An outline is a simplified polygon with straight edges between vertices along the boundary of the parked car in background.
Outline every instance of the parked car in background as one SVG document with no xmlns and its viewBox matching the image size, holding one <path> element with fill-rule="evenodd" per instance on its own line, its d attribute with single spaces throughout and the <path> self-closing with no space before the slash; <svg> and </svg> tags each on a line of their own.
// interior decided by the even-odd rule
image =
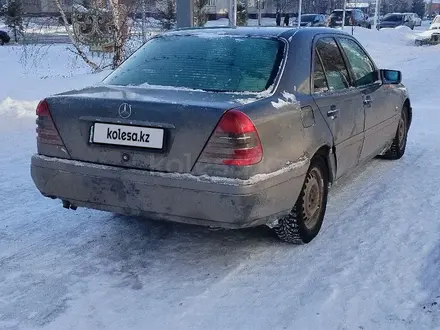
<svg viewBox="0 0 440 330">
<path fill-rule="evenodd" d="M 361 10 L 357 9 L 346 9 L 345 26 L 358 26 L 367 28 L 371 30 L 371 24 L 365 15 Z M 333 28 L 342 26 L 343 14 L 343 9 L 335 9 L 330 15 L 327 21 L 327 26 Z"/>
<path fill-rule="evenodd" d="M 414 22 L 414 24 L 417 28 L 418 27 L 422 25 L 422 20 L 417 13 L 404 13 L 404 15 L 409 15 Z"/>
<path fill-rule="evenodd" d="M 350 33 L 328 28 L 239 28 L 218 28 L 186 29 L 169 32 L 153 37 L 98 85 L 47 97 L 37 105 L 37 154 L 32 156 L 31 172 L 34 183 L 43 196 L 62 200 L 65 208 L 85 207 L 129 215 L 215 227 L 240 228 L 267 225 L 284 241 L 298 244 L 310 242 L 319 232 L 325 215 L 328 191 L 331 183 L 378 155 L 395 161 L 404 155 L 412 114 L 409 97 L 400 72 L 395 70 L 379 70 L 362 45 Z"/>
<path fill-rule="evenodd" d="M 419 46 L 424 45 L 436 45 L 440 44 L 440 14 L 433 19 L 433 20 L 428 30 L 418 34 L 415 40 L 415 44 Z"/>
<path fill-rule="evenodd" d="M 326 26 L 326 23 L 325 16 L 320 14 L 303 14 L 305 15 L 301 15 L 301 22 L 300 26 L 303 27 L 322 27 Z"/>
<path fill-rule="evenodd" d="M 386 15 L 385 15 L 378 25 L 377 24 L 377 29 L 388 28 L 395 28 L 399 26 L 407 26 L 411 29 L 414 29 L 415 25 L 415 23 L 411 15 L 400 13 L 390 13 Z"/>
<path fill-rule="evenodd" d="M 429 28 L 429 30 L 436 30 L 440 29 L 440 15 L 437 15 L 433 20 Z"/>
<path fill-rule="evenodd" d="M 4 31 L 0 30 L 0 45 L 3 45 L 9 42 L 10 41 L 10 37 L 6 31 Z"/>
</svg>

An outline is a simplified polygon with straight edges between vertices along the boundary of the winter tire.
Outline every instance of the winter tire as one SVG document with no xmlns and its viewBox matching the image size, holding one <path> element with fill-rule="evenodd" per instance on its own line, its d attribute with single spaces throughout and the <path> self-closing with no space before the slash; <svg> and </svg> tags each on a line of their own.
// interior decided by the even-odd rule
<svg viewBox="0 0 440 330">
<path fill-rule="evenodd" d="M 402 111 L 401 117 L 399 120 L 397 131 L 392 143 L 390 147 L 383 156 L 383 158 L 393 160 L 397 160 L 401 158 L 404 154 L 406 149 L 408 129 L 408 113 L 406 107 Z"/>
<path fill-rule="evenodd" d="M 280 219 L 278 224 L 274 229 L 275 233 L 282 241 L 293 244 L 299 244 L 308 243 L 316 237 L 321 228 L 326 208 L 328 191 L 328 170 L 325 162 L 322 157 L 318 156 L 313 158 L 309 168 L 302 188 L 294 207 L 288 215 Z"/>
</svg>

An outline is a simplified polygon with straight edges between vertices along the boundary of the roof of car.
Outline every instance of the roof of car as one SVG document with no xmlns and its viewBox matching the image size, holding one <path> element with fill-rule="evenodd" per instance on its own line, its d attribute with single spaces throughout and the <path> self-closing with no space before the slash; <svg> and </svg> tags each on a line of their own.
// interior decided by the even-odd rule
<svg viewBox="0 0 440 330">
<path fill-rule="evenodd" d="M 283 27 L 204 27 L 202 28 L 190 28 L 173 30 L 165 33 L 165 35 L 205 35 L 209 38 L 209 35 L 243 36 L 260 37 L 278 37 L 289 38 L 295 34 L 308 35 L 312 36 L 319 33 L 328 32 L 342 34 L 348 34 L 345 32 L 340 30 L 322 27 L 314 28 L 309 28 Z"/>
</svg>

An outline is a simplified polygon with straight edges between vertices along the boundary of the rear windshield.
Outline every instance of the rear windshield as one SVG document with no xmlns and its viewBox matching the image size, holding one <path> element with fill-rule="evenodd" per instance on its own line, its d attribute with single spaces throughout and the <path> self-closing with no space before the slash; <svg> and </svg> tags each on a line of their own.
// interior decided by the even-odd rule
<svg viewBox="0 0 440 330">
<path fill-rule="evenodd" d="M 283 55 L 284 43 L 278 39 L 220 36 L 206 33 L 198 35 L 163 36 L 152 39 L 148 42 L 103 81 L 111 85 L 154 85 L 204 90 L 220 92 L 261 92 L 268 88 L 273 82 L 277 74 Z"/>
<path fill-rule="evenodd" d="M 343 15 L 343 11 L 336 11 L 332 12 L 330 16 L 333 17 L 341 18 L 342 20 Z M 346 11 L 346 17 L 350 17 L 352 12 L 350 11 Z"/>
<path fill-rule="evenodd" d="M 317 16 L 315 15 L 302 15 L 301 17 L 301 21 L 304 22 L 313 22 Z"/>
<path fill-rule="evenodd" d="M 401 21 L 403 17 L 403 15 L 391 14 L 387 15 L 385 15 L 383 20 L 386 21 Z"/>
</svg>

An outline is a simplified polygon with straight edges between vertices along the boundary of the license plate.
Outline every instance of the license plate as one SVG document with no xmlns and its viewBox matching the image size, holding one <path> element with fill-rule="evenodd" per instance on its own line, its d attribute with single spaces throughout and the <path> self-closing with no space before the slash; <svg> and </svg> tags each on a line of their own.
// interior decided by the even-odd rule
<svg viewBox="0 0 440 330">
<path fill-rule="evenodd" d="M 338 21 L 336 21 L 336 24 L 342 24 L 342 20 Z"/>
<path fill-rule="evenodd" d="M 135 147 L 157 149 L 163 149 L 164 130 L 160 128 L 145 127 L 139 126 L 120 125 L 101 123 L 96 123 L 92 126 L 91 135 L 91 142 L 101 144 L 115 145 Z"/>
</svg>

